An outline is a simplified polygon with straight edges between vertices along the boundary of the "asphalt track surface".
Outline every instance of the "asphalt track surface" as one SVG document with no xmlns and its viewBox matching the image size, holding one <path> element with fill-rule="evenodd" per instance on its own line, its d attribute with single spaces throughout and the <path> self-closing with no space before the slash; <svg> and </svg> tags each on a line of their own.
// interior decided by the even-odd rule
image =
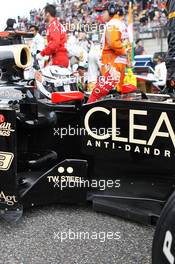
<svg viewBox="0 0 175 264">
<path fill-rule="evenodd" d="M 147 227 L 115 217 L 100 213 L 94 212 L 91 207 L 63 206 L 53 206 L 49 207 L 44 207 L 36 208 L 25 211 L 22 218 L 18 223 L 11 225 L 4 222 L 0 222 L 0 264 L 151 264 L 151 250 L 154 228 L 152 227 Z M 119 232 L 115 238 L 109 239 L 109 232 Z M 79 232 L 89 232 L 89 236 L 85 237 L 81 236 Z M 70 230 L 75 233 L 68 240 Z M 66 239 L 61 242 L 61 233 L 62 231 L 62 239 Z"/>
</svg>

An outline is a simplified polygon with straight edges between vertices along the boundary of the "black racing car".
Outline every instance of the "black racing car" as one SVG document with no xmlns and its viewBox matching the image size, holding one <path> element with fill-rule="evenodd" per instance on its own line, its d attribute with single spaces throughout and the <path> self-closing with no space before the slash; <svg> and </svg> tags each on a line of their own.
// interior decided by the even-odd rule
<svg viewBox="0 0 175 264">
<path fill-rule="evenodd" d="M 94 209 L 149 224 L 155 224 L 165 203 L 174 190 L 175 184 L 174 172 L 175 122 L 174 123 L 175 110 L 174 97 L 169 95 L 143 94 L 139 92 L 123 95 L 115 94 L 109 95 L 102 100 L 91 104 L 87 104 L 83 94 L 78 91 L 58 92 L 47 92 L 36 98 L 35 86 L 28 85 L 25 81 L 20 78 L 23 69 L 12 66 L 17 63 L 12 60 L 5 64 L 2 59 L 1 64 L 3 69 L 0 88 L 0 150 L 1 200 L 0 207 L 3 217 L 8 217 L 10 211 L 22 213 L 20 208 L 55 203 L 92 203 Z M 13 78 L 8 79 L 9 72 Z M 6 71 L 4 71 L 4 65 L 6 65 Z M 67 89 L 67 83 L 63 88 Z"/>
<path fill-rule="evenodd" d="M 58 92 L 52 92 L 47 96 L 36 96 L 36 87 L 25 82 L 20 76 L 18 70 L 14 73 L 14 67 L 7 67 L 5 72 L 1 70 L 0 100 L 0 216 L 9 221 L 16 221 L 21 217 L 23 208 L 56 203 L 86 204 L 91 203 L 94 210 L 104 212 L 147 224 L 156 224 L 162 210 L 175 188 L 175 166 L 174 162 L 175 148 L 175 99 L 173 95 L 157 94 L 145 94 L 138 92 L 124 95 L 114 94 L 109 95 L 101 100 L 88 105 L 84 96 L 80 91 Z M 6 73 L 10 73 L 13 78 L 8 79 Z M 0 59 L 0 69 L 4 64 Z M 10 65 L 15 64 L 13 59 Z"/>
</svg>

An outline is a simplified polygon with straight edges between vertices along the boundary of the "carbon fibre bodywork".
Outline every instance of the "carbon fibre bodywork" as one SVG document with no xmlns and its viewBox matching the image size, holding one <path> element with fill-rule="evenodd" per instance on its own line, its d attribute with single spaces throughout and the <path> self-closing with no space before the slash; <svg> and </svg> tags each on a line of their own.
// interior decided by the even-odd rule
<svg viewBox="0 0 175 264">
<path fill-rule="evenodd" d="M 159 216 L 163 206 L 173 191 L 175 186 L 174 164 L 175 130 L 174 118 L 175 114 L 174 99 L 167 95 L 148 95 L 143 100 L 143 95 L 139 93 L 124 96 L 114 95 L 108 96 L 104 100 L 91 104 L 84 104 L 79 101 L 58 104 L 54 104 L 45 99 L 36 100 L 28 87 L 22 94 L 21 87 L 10 87 L 14 91 L 20 91 L 22 99 L 14 100 L 1 99 L 4 104 L 0 109 L 0 158 L 1 189 L 0 206 L 4 212 L 2 216 L 11 221 L 11 215 L 16 214 L 16 220 L 22 214 L 21 208 L 54 203 L 92 203 L 93 209 L 148 224 L 154 224 Z M 11 163 L 8 155 L 12 155 Z"/>
</svg>

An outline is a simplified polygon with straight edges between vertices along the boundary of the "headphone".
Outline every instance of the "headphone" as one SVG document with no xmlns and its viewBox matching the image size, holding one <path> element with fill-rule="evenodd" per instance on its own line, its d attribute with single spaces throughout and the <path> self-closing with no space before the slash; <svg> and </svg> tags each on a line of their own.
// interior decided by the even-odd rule
<svg viewBox="0 0 175 264">
<path fill-rule="evenodd" d="M 108 9 L 109 14 L 111 17 L 118 13 L 119 16 L 123 16 L 124 15 L 124 11 L 123 11 L 122 7 L 121 7 L 114 3 L 110 3 L 112 4 L 109 4 Z"/>
<path fill-rule="evenodd" d="M 111 3 L 110 5 L 109 3 L 108 10 L 110 16 L 114 16 L 117 12 L 117 5 L 113 3 Z"/>
</svg>

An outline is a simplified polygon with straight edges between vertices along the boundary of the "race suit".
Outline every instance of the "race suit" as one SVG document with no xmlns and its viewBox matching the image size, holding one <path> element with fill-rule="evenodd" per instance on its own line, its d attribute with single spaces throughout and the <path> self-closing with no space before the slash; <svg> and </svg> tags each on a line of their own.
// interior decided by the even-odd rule
<svg viewBox="0 0 175 264">
<path fill-rule="evenodd" d="M 175 87 L 175 1 L 173 0 L 168 0 L 167 2 L 168 20 L 168 27 L 169 31 L 168 40 L 168 52 L 166 60 L 167 74 L 167 88 L 169 88 L 169 92 L 172 92 L 172 88 L 173 90 Z"/>
<path fill-rule="evenodd" d="M 51 61 L 52 66 L 53 65 L 57 65 L 61 67 L 68 67 L 69 63 L 68 55 L 67 50 L 65 47 L 66 41 L 67 41 L 67 37 L 66 32 L 64 28 L 56 18 L 54 18 L 50 24 L 47 29 L 47 46 L 40 54 L 43 56 L 49 56 Z"/>
<path fill-rule="evenodd" d="M 124 41 L 126 40 L 127 41 L 128 39 L 127 28 L 122 18 L 117 15 L 114 15 L 112 19 L 107 23 L 104 36 L 104 41 L 103 45 L 104 45 L 102 53 L 102 65 L 104 65 L 101 70 L 103 76 L 105 73 L 105 66 L 106 64 L 110 64 L 111 66 L 115 67 L 116 70 L 120 72 L 121 75 L 120 82 L 117 86 L 117 91 L 121 91 L 123 83 L 124 83 L 125 72 L 126 64 L 127 66 L 127 61 L 126 50 L 124 46 Z"/>
</svg>

